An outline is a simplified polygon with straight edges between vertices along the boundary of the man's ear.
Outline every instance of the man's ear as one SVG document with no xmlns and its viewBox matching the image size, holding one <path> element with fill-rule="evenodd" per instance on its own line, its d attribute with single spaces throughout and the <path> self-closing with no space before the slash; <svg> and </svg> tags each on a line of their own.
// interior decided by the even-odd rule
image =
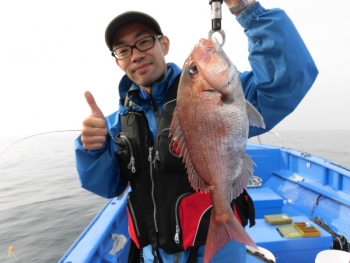
<svg viewBox="0 0 350 263">
<path fill-rule="evenodd" d="M 165 36 L 164 35 L 161 39 L 161 43 L 164 55 L 165 57 L 168 54 L 170 46 L 170 40 Z"/>
</svg>

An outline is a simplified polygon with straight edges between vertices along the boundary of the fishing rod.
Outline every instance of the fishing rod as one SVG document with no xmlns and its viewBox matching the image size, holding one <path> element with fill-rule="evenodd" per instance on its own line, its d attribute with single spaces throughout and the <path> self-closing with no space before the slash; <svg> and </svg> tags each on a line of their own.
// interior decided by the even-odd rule
<svg viewBox="0 0 350 263">
<path fill-rule="evenodd" d="M 1 156 L 1 155 L 14 145 L 17 144 L 17 143 L 32 137 L 38 136 L 46 134 L 54 133 L 65 132 L 72 132 L 79 131 L 79 132 L 82 130 L 58 130 L 56 131 L 52 131 L 40 133 L 34 134 L 20 139 L 16 141 L 6 148 L 0 153 L 0 158 Z"/>
</svg>

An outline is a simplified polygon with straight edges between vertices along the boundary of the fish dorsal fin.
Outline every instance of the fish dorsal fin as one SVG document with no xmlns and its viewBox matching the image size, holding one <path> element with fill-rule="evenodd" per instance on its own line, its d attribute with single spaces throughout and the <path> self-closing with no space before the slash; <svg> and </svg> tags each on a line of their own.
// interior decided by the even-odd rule
<svg viewBox="0 0 350 263">
<path fill-rule="evenodd" d="M 248 118 L 250 125 L 257 127 L 264 128 L 265 130 L 265 124 L 261 115 L 252 104 L 248 101 L 246 101 L 246 106 L 248 117 Z"/>
<path fill-rule="evenodd" d="M 180 125 L 178 117 L 177 108 L 174 109 L 172 122 L 170 128 L 170 135 L 172 138 L 170 147 L 170 151 L 175 155 L 183 158 L 183 162 L 187 171 L 189 181 L 194 190 L 204 192 L 208 192 L 212 188 L 206 184 L 201 180 L 196 171 L 191 160 L 191 158 L 184 139 L 183 136 L 183 132 Z"/>
</svg>

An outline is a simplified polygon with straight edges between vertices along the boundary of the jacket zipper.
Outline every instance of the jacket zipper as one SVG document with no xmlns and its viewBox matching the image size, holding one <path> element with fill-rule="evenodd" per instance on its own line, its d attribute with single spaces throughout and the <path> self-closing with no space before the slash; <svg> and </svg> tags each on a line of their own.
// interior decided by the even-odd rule
<svg viewBox="0 0 350 263">
<path fill-rule="evenodd" d="M 191 194 L 189 193 L 185 193 L 181 195 L 177 200 L 175 206 L 175 218 L 176 222 L 175 233 L 174 240 L 176 244 L 178 244 L 180 243 L 180 239 L 179 236 L 181 231 L 180 228 L 178 217 L 178 207 L 179 203 L 185 196 Z"/>
<path fill-rule="evenodd" d="M 152 192 L 151 190 L 152 199 L 154 207 L 154 213 L 153 213 L 155 229 L 158 234 L 158 229 L 156 217 L 156 206 L 154 194 L 154 181 L 153 176 L 152 157 L 153 147 L 149 147 L 149 153 L 148 160 L 150 163 L 150 177 L 152 185 Z"/>
<path fill-rule="evenodd" d="M 134 222 L 134 226 L 136 231 L 136 233 L 138 237 L 140 236 L 140 232 L 138 226 L 135 214 L 132 204 L 130 200 L 130 196 L 128 194 L 127 199 L 127 200 L 129 207 L 130 212 L 132 216 Z"/>
<path fill-rule="evenodd" d="M 134 173 L 136 172 L 135 163 L 135 158 L 134 160 L 133 152 L 130 141 L 129 140 L 125 135 L 120 134 L 120 138 L 128 145 L 130 152 L 131 158 L 130 156 L 130 161 L 127 167 L 129 169 L 131 169 L 131 172 Z"/>
<path fill-rule="evenodd" d="M 155 167 L 155 164 L 156 160 L 159 160 L 159 153 L 160 152 L 156 151 L 154 159 L 152 161 L 152 157 L 153 147 L 149 147 L 149 155 L 148 160 L 150 163 L 150 176 L 152 184 L 152 199 L 154 207 L 154 215 L 153 213 L 155 229 L 158 234 L 158 228 L 156 216 L 157 212 L 155 199 L 154 194 L 154 185 L 153 170 L 152 163 Z M 157 108 L 154 104 L 152 99 L 151 104 L 152 108 L 154 112 L 157 124 L 158 126 L 159 124 L 159 113 Z M 163 109 L 164 111 L 164 107 L 170 102 L 168 102 L 164 104 Z M 159 135 L 158 133 L 157 140 L 158 140 Z M 158 147 L 158 142 L 157 145 Z"/>
<path fill-rule="evenodd" d="M 153 99 L 150 103 L 155 116 L 155 121 L 156 119 L 157 126 L 159 126 L 159 118 L 160 120 L 159 112 L 156 106 L 153 102 Z"/>
<path fill-rule="evenodd" d="M 163 129 L 159 134 L 158 132 L 157 139 L 156 147 L 155 156 L 153 161 L 154 165 L 154 169 L 155 168 L 157 160 L 158 161 L 160 161 L 159 150 L 158 151 L 159 145 L 159 139 L 161 134 L 165 131 L 170 129 L 171 128 L 167 128 Z"/>
<path fill-rule="evenodd" d="M 153 161 L 154 165 L 154 169 L 156 165 L 156 161 L 160 160 L 159 153 L 158 149 L 155 154 L 155 157 Z"/>
</svg>

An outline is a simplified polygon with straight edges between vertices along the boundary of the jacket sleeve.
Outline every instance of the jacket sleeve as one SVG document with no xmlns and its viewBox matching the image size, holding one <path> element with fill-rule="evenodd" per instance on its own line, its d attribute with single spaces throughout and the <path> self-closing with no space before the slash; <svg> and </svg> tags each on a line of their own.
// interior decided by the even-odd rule
<svg viewBox="0 0 350 263">
<path fill-rule="evenodd" d="M 263 116 L 266 127 L 265 129 L 250 126 L 249 137 L 255 136 L 270 130 L 282 120 L 296 108 L 311 87 L 317 76 L 318 71 L 313 60 L 304 43 L 292 22 L 283 10 L 277 9 L 266 10 L 257 2 L 240 14 L 237 19 L 243 28 L 248 39 L 249 59 L 252 71 L 240 73 L 241 82 L 247 99 L 254 105 Z"/>
<path fill-rule="evenodd" d="M 121 194 L 126 188 L 128 181 L 124 179 L 120 176 L 119 168 L 116 155 L 117 151 L 113 138 L 110 134 L 116 134 L 115 130 L 116 125 L 111 126 L 111 120 L 117 117 L 117 113 L 107 118 L 107 123 L 109 127 L 113 127 L 113 129 L 109 131 L 106 141 L 102 149 L 93 151 L 85 150 L 82 145 L 81 136 L 78 137 L 75 142 L 75 147 L 76 167 L 79 175 L 80 183 L 83 188 L 103 197 L 108 198 L 112 198 Z"/>
</svg>

